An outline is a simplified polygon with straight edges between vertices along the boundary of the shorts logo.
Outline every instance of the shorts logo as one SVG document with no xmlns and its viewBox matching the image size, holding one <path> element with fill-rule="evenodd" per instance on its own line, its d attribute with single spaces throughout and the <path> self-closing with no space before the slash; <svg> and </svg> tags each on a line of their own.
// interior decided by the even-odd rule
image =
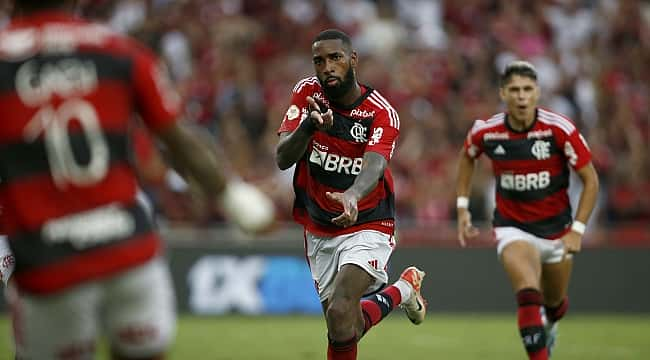
<svg viewBox="0 0 650 360">
<path fill-rule="evenodd" d="M 367 142 L 367 137 L 366 133 L 368 129 L 359 123 L 354 123 L 350 130 L 350 133 L 356 142 Z"/>
<path fill-rule="evenodd" d="M 540 140 L 536 140 L 531 149 L 532 154 L 539 160 L 544 160 L 550 158 L 550 147 L 551 145 L 549 141 Z"/>
<path fill-rule="evenodd" d="M 378 270 L 378 260 L 374 259 L 373 260 L 369 260 L 368 263 L 371 266 L 376 270 Z"/>
</svg>

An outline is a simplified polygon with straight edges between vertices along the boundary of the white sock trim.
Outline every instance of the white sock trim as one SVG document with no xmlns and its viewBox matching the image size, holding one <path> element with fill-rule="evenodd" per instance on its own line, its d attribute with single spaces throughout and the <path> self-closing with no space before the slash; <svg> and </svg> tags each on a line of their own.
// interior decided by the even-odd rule
<svg viewBox="0 0 650 360">
<path fill-rule="evenodd" d="M 402 304 L 408 300 L 412 296 L 413 290 L 411 286 L 403 280 L 400 279 L 393 284 L 399 291 L 401 296 L 401 303 L 399 304 Z"/>
</svg>

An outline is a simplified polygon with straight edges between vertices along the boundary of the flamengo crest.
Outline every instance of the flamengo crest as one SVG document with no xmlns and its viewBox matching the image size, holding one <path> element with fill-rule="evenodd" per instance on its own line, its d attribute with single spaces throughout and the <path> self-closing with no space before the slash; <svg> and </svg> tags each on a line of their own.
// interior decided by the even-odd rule
<svg viewBox="0 0 650 360">
<path fill-rule="evenodd" d="M 359 123 L 354 123 L 350 130 L 350 135 L 354 138 L 356 142 L 366 142 L 367 140 L 366 134 L 367 128 L 362 125 Z"/>
<path fill-rule="evenodd" d="M 549 141 L 537 140 L 533 145 L 531 149 L 532 154 L 534 155 L 536 159 L 541 160 L 547 159 L 550 158 L 550 147 L 551 145 Z"/>
</svg>

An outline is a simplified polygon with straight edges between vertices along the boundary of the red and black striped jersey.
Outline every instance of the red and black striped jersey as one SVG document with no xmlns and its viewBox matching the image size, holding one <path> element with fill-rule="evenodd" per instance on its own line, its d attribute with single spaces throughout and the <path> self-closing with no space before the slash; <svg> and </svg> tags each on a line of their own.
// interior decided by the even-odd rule
<svg viewBox="0 0 650 360">
<path fill-rule="evenodd" d="M 591 162 L 591 154 L 585 140 L 571 120 L 561 115 L 539 107 L 536 111 L 536 119 L 529 129 L 522 131 L 514 131 L 507 122 L 507 114 L 499 113 L 486 120 L 476 120 L 465 141 L 464 148 L 468 156 L 476 158 L 484 152 L 491 160 L 496 182 L 496 205 L 493 222 L 493 226 L 513 226 L 543 238 L 553 239 L 558 238 L 567 232 L 572 222 L 571 207 L 567 192 L 570 174 L 569 165 L 575 169 L 579 169 Z"/>
<path fill-rule="evenodd" d="M 127 139 L 129 123 L 136 111 L 152 131 L 160 131 L 175 122 L 180 106 L 179 99 L 154 55 L 136 42 L 113 32 L 105 27 L 60 12 L 39 12 L 13 21 L 0 34 L 0 108 L 3 114 L 0 124 L 0 201 L 4 206 L 4 222 L 16 260 L 15 280 L 24 291 L 36 293 L 54 292 L 82 282 L 106 276 L 146 261 L 159 253 L 160 243 L 149 218 L 136 200 L 136 178 L 130 162 L 131 145 Z"/>
<path fill-rule="evenodd" d="M 393 179 L 388 167 L 374 189 L 358 203 L 359 215 L 356 225 L 346 228 L 337 227 L 330 221 L 343 211 L 342 205 L 326 198 L 326 192 L 342 192 L 351 186 L 361 170 L 364 153 L 375 152 L 385 157 L 387 161 L 391 159 L 399 132 L 399 118 L 398 113 L 378 91 L 362 85 L 363 94 L 356 102 L 347 108 L 333 107 L 325 96 L 317 78 L 311 77 L 299 81 L 293 89 L 291 103 L 278 132 L 292 132 L 308 117 L 308 109 L 307 96 L 311 96 L 332 109 L 334 116 L 333 127 L 327 131 L 317 131 L 312 137 L 305 153 L 296 165 L 293 184 L 296 197 L 293 212 L 294 219 L 311 232 L 330 236 L 353 232 L 365 229 L 372 229 L 392 234 L 394 230 L 395 209 Z"/>
</svg>

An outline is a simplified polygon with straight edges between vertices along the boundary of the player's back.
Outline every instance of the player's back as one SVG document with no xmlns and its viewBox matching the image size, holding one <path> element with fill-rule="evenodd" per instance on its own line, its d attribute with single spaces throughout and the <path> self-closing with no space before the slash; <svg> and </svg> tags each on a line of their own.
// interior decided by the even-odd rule
<svg viewBox="0 0 650 360">
<path fill-rule="evenodd" d="M 86 22 L 63 13 L 41 12 L 15 21 L 0 34 L 0 104 L 3 114 L 0 124 L 0 198 L 5 206 L 6 223 L 12 249 L 16 257 L 16 280 L 23 289 L 34 292 L 52 292 L 83 281 L 104 276 L 149 259 L 158 251 L 159 241 L 153 233 L 150 221 L 135 199 L 136 181 L 129 159 L 128 123 L 136 109 L 151 128 L 162 128 L 176 117 L 176 106 L 174 97 L 165 98 L 162 88 L 167 85 L 157 77 L 154 57 L 128 39 L 115 34 L 103 26 Z"/>
</svg>

